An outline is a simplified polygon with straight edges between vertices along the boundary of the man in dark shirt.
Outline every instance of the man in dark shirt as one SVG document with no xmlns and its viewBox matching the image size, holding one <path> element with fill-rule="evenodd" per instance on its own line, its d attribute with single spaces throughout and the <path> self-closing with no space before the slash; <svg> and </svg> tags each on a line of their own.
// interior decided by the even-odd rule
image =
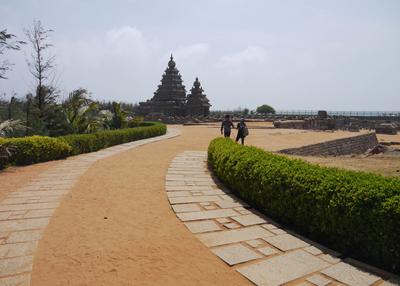
<svg viewBox="0 0 400 286">
<path fill-rule="evenodd" d="M 225 119 L 222 121 L 221 128 L 221 134 L 224 134 L 224 137 L 230 137 L 231 133 L 231 129 L 234 128 L 234 125 L 230 118 L 230 115 L 225 115 Z"/>
</svg>

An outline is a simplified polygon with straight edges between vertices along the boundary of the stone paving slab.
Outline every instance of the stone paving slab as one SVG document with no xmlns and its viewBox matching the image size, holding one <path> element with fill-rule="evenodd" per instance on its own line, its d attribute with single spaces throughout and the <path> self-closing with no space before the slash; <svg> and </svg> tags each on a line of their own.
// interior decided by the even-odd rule
<svg viewBox="0 0 400 286">
<path fill-rule="evenodd" d="M 172 191 L 167 193 L 168 198 L 179 197 L 184 197 L 191 196 L 191 192 L 187 191 Z"/>
<path fill-rule="evenodd" d="M 317 274 L 316 274 L 306 279 L 307 281 L 314 284 L 314 285 L 321 286 L 325 286 L 332 282 L 332 280 L 328 279 L 321 275 Z"/>
<path fill-rule="evenodd" d="M 64 195 L 68 193 L 79 178 L 90 166 L 98 160 L 120 153 L 145 144 L 171 138 L 180 135 L 180 131 L 173 129 L 169 129 L 166 135 L 127 143 L 101 150 L 97 152 L 71 157 L 59 162 L 59 165 L 41 174 L 22 187 L 12 191 L 4 200 L 0 202 L 0 286 L 30 286 L 30 275 L 33 265 L 33 255 L 42 236 L 43 231 L 49 223 L 51 217 L 58 206 Z M 194 207 L 192 206 L 191 211 L 202 210 L 200 206 Z M 197 179 L 202 182 L 210 182 L 206 179 L 201 178 Z M 184 195 L 191 195 L 190 191 L 185 191 Z M 199 165 L 195 160 L 193 166 Z M 196 188 L 206 189 L 205 186 Z"/>
<path fill-rule="evenodd" d="M 19 257 L 0 259 L 0 272 L 2 276 L 2 277 L 19 274 L 32 271 L 33 260 L 33 256 L 21 256 L 23 257 Z"/>
<path fill-rule="evenodd" d="M 263 248 L 258 248 L 257 250 L 264 254 L 266 256 L 268 256 L 278 253 L 278 251 L 270 247 L 261 247 Z"/>
<path fill-rule="evenodd" d="M 210 247 L 239 242 L 272 236 L 270 232 L 259 226 L 252 226 L 250 227 L 231 230 L 222 232 L 210 233 L 198 235 L 198 237 L 205 245 Z"/>
<path fill-rule="evenodd" d="M 218 196 L 188 196 L 186 197 L 177 197 L 169 198 L 170 203 L 173 204 L 188 203 L 207 202 L 212 202 L 219 201 L 222 199 Z M 236 216 L 238 213 L 235 212 Z"/>
<path fill-rule="evenodd" d="M 30 274 L 20 274 L 20 275 L 3 278 L 0 278 L 0 285 L 3 286 L 29 286 L 30 284 L 30 278 L 31 280 Z"/>
<path fill-rule="evenodd" d="M 27 204 L 7 205 L 1 205 L 0 203 L 0 212 L 7 211 L 29 210 L 46 209 L 50 209 L 57 208 L 59 203 L 58 202 L 55 202 L 51 203 L 45 203 Z"/>
<path fill-rule="evenodd" d="M 27 242 L 32 241 L 36 241 L 41 239 L 42 235 L 42 230 L 29 230 L 27 231 L 21 231 L 13 232 L 10 234 L 9 234 L 6 242 L 9 243 Z"/>
<path fill-rule="evenodd" d="M 0 245 L 0 258 L 7 258 L 31 255 L 33 254 L 37 246 L 37 241 L 32 241 L 34 242 L 28 242 L 8 244 L 4 244 Z"/>
<path fill-rule="evenodd" d="M 240 207 L 244 206 L 239 202 L 236 202 L 224 200 L 222 200 L 215 203 L 221 208 L 231 208 Z"/>
<path fill-rule="evenodd" d="M 278 235 L 264 238 L 267 242 L 281 250 L 284 251 L 292 250 L 292 249 L 308 247 L 310 245 L 309 244 L 289 234 L 280 234 L 282 235 Z"/>
<path fill-rule="evenodd" d="M 217 182 L 215 182 L 207 167 L 207 153 L 186 151 L 176 157 L 168 170 L 166 177 L 166 191 L 172 208 L 176 215 L 194 235 L 216 255 L 244 276 L 257 285 L 324 286 L 362 285 L 389 286 L 400 285 L 398 278 L 391 274 L 386 274 L 374 268 L 364 266 L 362 270 L 355 267 L 337 257 L 338 253 L 284 229 L 272 220 L 254 211 L 246 204 L 231 194 Z M 179 185 L 171 185 L 170 182 L 179 182 Z M 179 196 L 187 193 L 188 196 Z M 198 183 L 206 185 L 201 187 Z"/>
<path fill-rule="evenodd" d="M 15 204 L 25 204 L 34 202 L 37 203 L 41 203 L 58 202 L 61 198 L 61 196 L 54 196 L 46 197 L 34 196 L 36 197 L 32 197 L 14 198 L 10 198 L 6 199 L 1 202 L 2 205 Z"/>
<path fill-rule="evenodd" d="M 263 257 L 262 256 L 256 252 L 246 247 L 241 244 L 234 244 L 226 246 L 211 249 L 213 250 L 211 251 L 224 261 L 229 265 L 234 265 L 236 264 L 245 262 L 259 258 Z"/>
<path fill-rule="evenodd" d="M 219 210 L 199 211 L 198 212 L 178 213 L 177 215 L 180 219 L 182 221 L 190 221 L 207 219 L 220 218 L 236 216 L 237 214 L 238 213 L 233 210 L 229 209 L 223 209 Z"/>
<path fill-rule="evenodd" d="M 203 209 L 197 204 L 178 204 L 176 205 L 172 205 L 173 210 L 177 213 L 184 212 L 191 212 L 200 211 Z"/>
<path fill-rule="evenodd" d="M 16 231 L 25 230 L 40 229 L 44 228 L 48 225 L 49 221 L 49 218 L 35 218 L 33 219 L 12 220 L 2 221 L 0 221 L 0 227 L 1 231 Z"/>
<path fill-rule="evenodd" d="M 221 230 L 221 226 L 220 228 L 217 223 L 216 223 L 212 220 L 205 220 L 203 221 L 188 222 L 186 223 L 185 224 L 189 230 L 193 233 L 201 233 L 213 231 L 217 231 Z"/>
<path fill-rule="evenodd" d="M 282 255 L 273 257 L 267 260 L 237 269 L 237 270 L 251 281 L 257 285 L 262 285 L 275 286 L 283 284 L 325 268 L 330 265 L 328 263 L 302 250 L 298 250 L 286 253 Z"/>
<path fill-rule="evenodd" d="M 374 275 L 363 271 L 351 265 L 341 262 L 328 268 L 322 271 L 322 273 L 337 280 L 341 282 L 349 285 L 360 286 L 366 286 L 371 285 L 380 280 L 380 277 Z"/>
<path fill-rule="evenodd" d="M 234 220 L 241 224 L 241 225 L 246 226 L 254 225 L 259 224 L 265 224 L 267 221 L 265 219 L 254 214 L 247 214 L 249 215 L 244 215 L 233 217 L 231 218 Z"/>
</svg>

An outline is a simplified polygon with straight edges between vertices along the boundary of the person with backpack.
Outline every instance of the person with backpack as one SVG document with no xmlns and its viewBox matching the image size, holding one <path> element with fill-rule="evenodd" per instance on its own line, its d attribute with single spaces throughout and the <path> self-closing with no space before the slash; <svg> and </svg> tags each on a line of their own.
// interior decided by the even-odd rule
<svg viewBox="0 0 400 286">
<path fill-rule="evenodd" d="M 221 129 L 221 134 L 224 134 L 224 137 L 228 137 L 229 138 L 231 134 L 231 129 L 234 128 L 234 125 L 230 118 L 230 115 L 225 115 L 225 117 L 223 121 L 222 120 Z"/>
<path fill-rule="evenodd" d="M 244 118 L 243 117 L 237 125 L 238 134 L 237 132 L 236 142 L 238 142 L 240 138 L 241 140 L 241 144 L 244 145 L 244 140 L 247 135 L 248 137 L 249 132 Z"/>
</svg>

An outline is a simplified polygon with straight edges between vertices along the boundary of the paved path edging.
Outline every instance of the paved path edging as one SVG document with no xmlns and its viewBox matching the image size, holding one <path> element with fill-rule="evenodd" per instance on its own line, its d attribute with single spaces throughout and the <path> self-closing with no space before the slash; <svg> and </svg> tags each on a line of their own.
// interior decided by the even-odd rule
<svg viewBox="0 0 400 286">
<path fill-rule="evenodd" d="M 0 285 L 12 286 L 17 285 L 22 286 L 26 286 L 30 285 L 30 279 L 33 266 L 34 255 L 44 230 L 49 223 L 52 216 L 62 199 L 73 187 L 81 175 L 85 173 L 94 162 L 122 152 L 150 143 L 168 139 L 178 136 L 182 133 L 176 129 L 168 129 L 167 134 L 114 146 L 91 153 L 70 157 L 63 161 L 54 168 L 41 174 L 24 186 L 10 193 L 4 200 L 0 202 Z"/>
<path fill-rule="evenodd" d="M 326 285 L 377 286 L 389 286 L 400 285 L 400 279 L 389 273 L 351 259 L 339 259 L 340 254 L 283 228 L 272 220 L 260 214 L 232 195 L 224 188 L 218 187 L 207 167 L 207 153 L 198 151 L 187 151 L 174 158 L 169 167 L 166 177 L 166 190 L 168 199 L 175 214 L 197 238 L 217 256 L 245 277 L 257 285 L 296 285 L 300 286 L 313 285 L 322 286 Z"/>
</svg>

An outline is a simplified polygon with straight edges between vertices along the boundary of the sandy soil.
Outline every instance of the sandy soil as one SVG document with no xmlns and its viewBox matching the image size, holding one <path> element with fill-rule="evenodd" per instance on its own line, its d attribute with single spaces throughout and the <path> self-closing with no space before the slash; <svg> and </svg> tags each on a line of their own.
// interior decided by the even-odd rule
<svg viewBox="0 0 400 286">
<path fill-rule="evenodd" d="M 99 161 L 89 169 L 63 201 L 52 219 L 36 254 L 32 278 L 33 286 L 52 285 L 251 285 L 248 281 L 228 267 L 199 242 L 176 218 L 169 206 L 164 189 L 164 180 L 167 168 L 170 162 L 176 155 L 185 150 L 206 150 L 210 140 L 219 135 L 218 126 L 173 126 L 183 130 L 183 135 L 177 138 L 151 144 Z M 316 132 L 297 130 L 258 128 L 256 129 L 251 129 L 247 144 L 256 145 L 269 150 L 276 150 L 305 145 L 357 134 L 345 132 Z M 31 179 L 59 162 L 50 162 L 43 164 L 11 169 L 0 172 L 1 188 L 0 196 Z M 369 158 L 368 165 L 377 167 L 379 158 Z M 327 163 L 335 165 L 335 160 L 330 159 Z M 364 161 L 358 168 L 365 168 Z M 348 158 L 350 163 L 355 158 Z M 353 163 L 348 168 L 354 168 Z"/>
<path fill-rule="evenodd" d="M 246 140 L 246 144 L 251 145 L 258 146 L 270 151 L 277 151 L 282 149 L 299 147 L 331 140 L 359 135 L 366 132 L 365 131 L 358 133 L 343 131 L 328 132 L 293 129 L 274 129 L 272 123 L 266 122 L 265 123 L 259 122 L 250 122 L 248 124 L 250 136 Z M 215 132 L 219 132 L 219 125 L 214 124 L 212 125 L 208 125 L 208 128 L 217 129 Z M 232 133 L 232 134 L 236 136 L 236 129 Z"/>
<path fill-rule="evenodd" d="M 214 130 L 201 128 L 185 128 L 183 136 L 165 141 L 143 146 L 98 162 L 90 168 L 65 199 L 57 210 L 48 227 L 36 253 L 32 278 L 33 286 L 52 285 L 191 285 L 252 285 L 248 281 L 212 254 L 175 216 L 170 207 L 165 194 L 165 176 L 169 163 L 176 155 L 185 150 L 205 150 L 209 142 L 215 135 Z"/>
<path fill-rule="evenodd" d="M 248 140 L 248 144 L 254 145 L 270 151 L 276 151 L 281 149 L 297 147 L 313 144 L 336 139 L 359 135 L 368 131 L 356 132 L 349 132 L 343 131 L 325 132 L 289 129 L 255 129 L 250 131 L 251 135 Z M 343 168 L 352 170 L 372 172 L 383 175 L 400 177 L 400 157 L 396 157 L 379 154 L 370 157 L 360 156 L 316 157 L 298 157 L 304 160 L 323 166 Z M 388 142 L 400 142 L 400 134 L 394 135 L 386 135 L 378 134 L 377 136 L 379 141 Z M 272 128 L 272 123 L 249 123 L 249 127 L 261 128 L 259 127 Z M 395 145 L 396 148 L 400 148 L 400 145 Z"/>
<path fill-rule="evenodd" d="M 400 177 L 400 157 L 390 157 L 379 155 L 375 155 L 370 157 L 358 156 L 353 157 L 349 156 L 329 157 L 297 157 L 309 162 L 317 164 L 321 166 L 343 168 L 351 170 L 360 171 L 372 172 L 378 174 L 386 176 L 391 176 Z"/>
</svg>

